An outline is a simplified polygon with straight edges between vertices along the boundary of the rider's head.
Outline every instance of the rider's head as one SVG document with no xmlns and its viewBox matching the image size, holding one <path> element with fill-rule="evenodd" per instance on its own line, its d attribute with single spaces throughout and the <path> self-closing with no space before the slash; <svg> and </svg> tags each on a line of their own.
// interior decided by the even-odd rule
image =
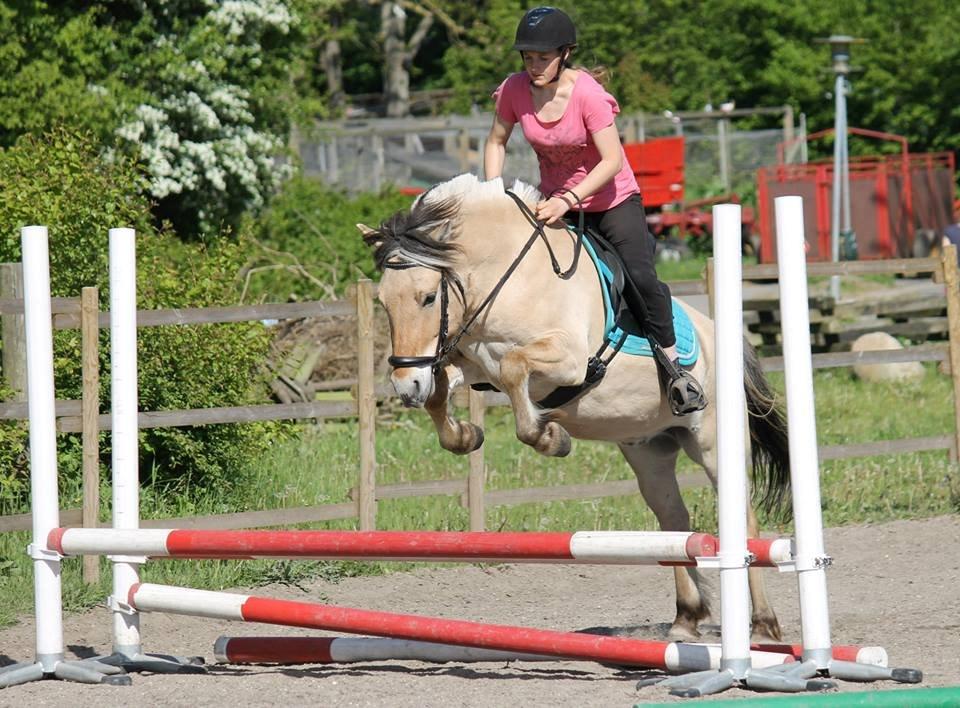
<svg viewBox="0 0 960 708">
<path fill-rule="evenodd" d="M 526 12 L 517 27 L 514 48 L 520 52 L 532 81 L 536 80 L 538 71 L 546 72 L 547 67 L 552 78 L 547 79 L 546 83 L 552 83 L 558 80 L 563 69 L 568 66 L 569 57 L 576 44 L 576 29 L 570 17 L 561 10 L 551 7 L 537 7 Z M 556 69 L 550 66 L 558 58 Z"/>
</svg>

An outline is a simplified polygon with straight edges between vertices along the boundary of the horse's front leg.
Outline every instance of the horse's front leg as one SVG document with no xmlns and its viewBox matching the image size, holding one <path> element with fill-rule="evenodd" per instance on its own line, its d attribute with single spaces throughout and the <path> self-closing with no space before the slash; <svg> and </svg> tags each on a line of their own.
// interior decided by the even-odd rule
<svg viewBox="0 0 960 708">
<path fill-rule="evenodd" d="M 586 365 L 570 352 L 572 348 L 563 336 L 548 336 L 527 345 L 515 348 L 506 353 L 500 361 L 500 381 L 503 390 L 510 399 L 516 422 L 517 438 L 546 456 L 566 456 L 571 450 L 570 435 L 559 423 L 545 419 L 530 397 L 529 384 L 531 375 L 537 374 L 552 382 L 555 386 L 574 385 L 582 382 Z"/>
<path fill-rule="evenodd" d="M 456 454 L 467 454 L 477 449 L 483 444 L 484 434 L 481 428 L 470 422 L 457 420 L 449 416 L 449 401 L 453 389 L 463 381 L 463 373 L 459 366 L 450 364 L 437 371 L 434 378 L 434 390 L 425 402 L 424 406 L 435 426 L 441 447 Z"/>
</svg>

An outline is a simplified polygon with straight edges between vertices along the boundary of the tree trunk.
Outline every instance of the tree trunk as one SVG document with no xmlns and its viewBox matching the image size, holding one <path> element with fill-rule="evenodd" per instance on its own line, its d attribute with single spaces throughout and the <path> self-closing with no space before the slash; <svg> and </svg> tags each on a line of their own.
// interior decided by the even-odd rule
<svg viewBox="0 0 960 708">
<path fill-rule="evenodd" d="M 345 98 L 343 86 L 342 61 L 341 47 L 337 36 L 340 29 L 341 19 L 339 13 L 332 12 L 329 19 L 331 30 L 330 38 L 325 41 L 320 60 L 322 69 L 325 75 L 330 108 L 337 109 L 343 105 Z"/>
<path fill-rule="evenodd" d="M 405 36 L 406 26 L 406 14 L 400 4 L 395 2 L 384 2 L 381 6 L 381 25 L 384 36 L 384 77 L 383 90 L 386 115 L 390 117 L 403 117 L 409 113 L 409 88 L 408 55 Z"/>
</svg>

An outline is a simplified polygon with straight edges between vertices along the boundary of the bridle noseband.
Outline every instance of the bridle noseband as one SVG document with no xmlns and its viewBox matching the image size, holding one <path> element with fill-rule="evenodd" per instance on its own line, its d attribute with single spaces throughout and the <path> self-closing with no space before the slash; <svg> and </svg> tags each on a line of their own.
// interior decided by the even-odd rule
<svg viewBox="0 0 960 708">
<path fill-rule="evenodd" d="M 440 303 L 441 313 L 436 352 L 431 356 L 388 356 L 388 364 L 394 368 L 413 368 L 430 367 L 436 370 L 449 355 L 464 332 L 462 327 L 452 348 L 446 344 L 449 326 L 448 299 L 448 276 L 441 270 L 440 293 Z M 395 261 L 385 263 L 384 268 L 398 270 L 416 267 L 428 267 L 412 261 Z M 461 294 L 465 296 L 461 288 Z"/>
</svg>

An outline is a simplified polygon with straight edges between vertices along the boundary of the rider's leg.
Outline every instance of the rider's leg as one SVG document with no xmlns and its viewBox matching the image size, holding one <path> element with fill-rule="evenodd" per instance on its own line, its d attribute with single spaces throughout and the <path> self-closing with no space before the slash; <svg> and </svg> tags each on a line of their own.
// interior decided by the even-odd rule
<svg viewBox="0 0 960 708">
<path fill-rule="evenodd" d="M 679 415 L 702 409 L 706 403 L 702 388 L 693 377 L 679 366 L 675 344 L 676 340 L 673 324 L 672 303 L 669 287 L 659 280 L 655 268 L 655 242 L 648 230 L 640 195 L 634 195 L 610 210 L 587 215 L 589 223 L 617 250 L 638 292 L 634 293 L 628 288 L 625 294 L 631 311 L 641 320 L 645 331 L 663 350 L 665 357 L 657 357 L 672 410 Z"/>
</svg>

